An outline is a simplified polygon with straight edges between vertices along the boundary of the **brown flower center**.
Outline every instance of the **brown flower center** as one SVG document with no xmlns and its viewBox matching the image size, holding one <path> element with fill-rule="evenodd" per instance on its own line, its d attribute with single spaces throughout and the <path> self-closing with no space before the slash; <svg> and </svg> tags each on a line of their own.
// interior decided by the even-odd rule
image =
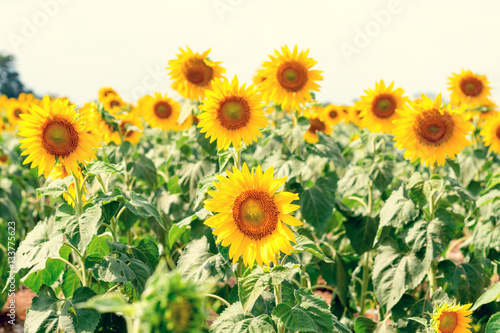
<svg viewBox="0 0 500 333">
<path fill-rule="evenodd" d="M 161 119 L 166 119 L 170 117 L 172 113 L 172 108 L 168 102 L 162 101 L 158 101 L 160 102 L 155 103 L 154 108 L 154 112 L 157 117 Z"/>
<path fill-rule="evenodd" d="M 192 58 L 185 63 L 183 68 L 183 72 L 186 79 L 191 83 L 197 86 L 202 87 L 206 86 L 213 78 L 213 68 L 209 66 L 205 63 L 203 59 Z"/>
<path fill-rule="evenodd" d="M 125 138 L 128 138 L 132 136 L 134 132 L 134 131 L 126 127 L 127 124 L 134 126 L 135 126 L 134 124 L 128 121 L 122 121 L 120 124 L 120 129 L 122 136 L 125 136 Z"/>
<path fill-rule="evenodd" d="M 396 109 L 397 104 L 395 99 L 392 95 L 388 94 L 381 94 L 374 99 L 372 105 L 372 112 L 379 118 L 386 118 L 391 117 L 394 113 Z"/>
<path fill-rule="evenodd" d="M 20 115 L 24 113 L 23 112 L 22 109 L 18 108 L 14 110 L 14 117 L 17 119 L 21 119 Z"/>
<path fill-rule="evenodd" d="M 311 118 L 309 119 L 310 125 L 308 131 L 314 134 L 315 133 L 318 131 L 325 131 L 326 127 L 324 123 L 320 120 L 316 118 Z"/>
<path fill-rule="evenodd" d="M 42 130 L 42 144 L 45 150 L 50 154 L 57 157 L 67 157 L 77 149 L 79 141 L 79 136 L 73 125 L 65 119 L 55 118 L 48 121 L 44 126 Z"/>
<path fill-rule="evenodd" d="M 231 96 L 226 98 L 221 102 L 217 112 L 217 117 L 223 127 L 229 130 L 237 130 L 245 126 L 250 120 L 250 108 L 248 102 L 244 98 L 237 96 Z"/>
<path fill-rule="evenodd" d="M 439 328 L 442 333 L 453 333 L 458 324 L 458 318 L 456 313 L 454 312 L 445 312 L 440 316 L 439 320 L 440 324 L 439 323 Z"/>
<path fill-rule="evenodd" d="M 292 60 L 293 61 L 288 61 L 282 64 L 278 67 L 277 76 L 278 81 L 283 88 L 291 92 L 295 92 L 299 91 L 306 85 L 308 78 L 307 73 L 307 69 L 303 65 L 296 61 Z"/>
<path fill-rule="evenodd" d="M 446 112 L 442 115 L 438 110 L 432 109 L 423 112 L 417 116 L 416 120 L 415 131 L 417 134 L 419 141 L 425 145 L 439 146 L 445 143 L 452 137 L 454 128 L 454 122 L 451 116 Z"/>
<path fill-rule="evenodd" d="M 6 163 L 8 160 L 8 155 L 4 154 L 5 153 L 0 153 L 0 163 Z"/>
<path fill-rule="evenodd" d="M 278 218 L 279 212 L 273 198 L 265 191 L 251 189 L 241 193 L 236 199 L 232 206 L 233 217 L 239 230 L 247 236 L 252 239 L 258 240 L 271 234 L 276 229 L 278 222 Z"/>
<path fill-rule="evenodd" d="M 466 77 L 461 80 L 460 84 L 460 88 L 463 93 L 468 96 L 475 97 L 481 94 L 481 93 L 483 89 L 483 85 L 481 81 L 474 77 Z"/>
<path fill-rule="evenodd" d="M 107 97 L 111 95 L 115 95 L 116 94 L 114 90 L 109 89 L 104 92 L 104 97 Z"/>
<path fill-rule="evenodd" d="M 331 110 L 328 115 L 330 115 L 328 116 L 332 119 L 336 119 L 338 116 L 338 112 L 335 110 Z"/>
<path fill-rule="evenodd" d="M 496 131 L 496 135 L 499 140 L 500 140 L 500 125 L 498 125 Z"/>
<path fill-rule="evenodd" d="M 121 102 L 117 100 L 112 100 L 109 105 L 110 105 L 110 108 L 119 107 L 121 106 Z"/>
</svg>

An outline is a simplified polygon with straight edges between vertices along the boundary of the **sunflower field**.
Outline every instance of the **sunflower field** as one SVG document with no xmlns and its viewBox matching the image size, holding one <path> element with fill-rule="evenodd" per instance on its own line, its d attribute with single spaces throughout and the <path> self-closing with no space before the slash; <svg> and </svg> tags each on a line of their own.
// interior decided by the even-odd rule
<svg viewBox="0 0 500 333">
<path fill-rule="evenodd" d="M 412 99 L 395 83 L 375 82 L 351 105 L 337 105 L 315 99 L 325 73 L 305 49 L 283 46 L 262 63 L 250 85 L 226 76 L 221 62 L 209 59 L 209 51 L 198 53 L 186 48 L 168 62 L 167 72 L 182 100 L 176 100 L 160 92 L 140 98 L 135 105 L 123 100 L 112 87 L 101 88 L 95 100 L 76 107 L 67 98 L 22 94 L 15 98 L 0 97 L 0 275 L 2 304 L 15 304 L 15 291 L 29 289 L 35 294 L 23 325 L 25 332 L 211 332 L 215 333 L 372 332 L 500 333 L 500 114 L 490 96 L 490 84 L 485 75 L 463 70 L 448 79 L 449 92 Z"/>
</svg>

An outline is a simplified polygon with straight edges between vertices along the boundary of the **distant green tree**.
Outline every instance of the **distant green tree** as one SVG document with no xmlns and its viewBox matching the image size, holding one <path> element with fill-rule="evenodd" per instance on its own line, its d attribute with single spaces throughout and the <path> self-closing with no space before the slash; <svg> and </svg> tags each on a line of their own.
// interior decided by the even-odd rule
<svg viewBox="0 0 500 333">
<path fill-rule="evenodd" d="M 5 95 L 10 98 L 11 97 L 18 97 L 20 93 L 32 93 L 32 91 L 26 88 L 19 78 L 19 73 L 16 71 L 14 61 L 15 59 L 13 55 L 6 55 L 0 54 L 0 95 Z"/>
</svg>

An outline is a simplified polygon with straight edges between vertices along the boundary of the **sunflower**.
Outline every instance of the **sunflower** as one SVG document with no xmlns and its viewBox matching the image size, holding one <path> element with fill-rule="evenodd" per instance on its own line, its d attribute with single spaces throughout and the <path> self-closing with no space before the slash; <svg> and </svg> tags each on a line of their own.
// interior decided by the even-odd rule
<svg viewBox="0 0 500 333">
<path fill-rule="evenodd" d="M 108 112 L 113 115 L 117 114 L 125 108 L 127 104 L 122 100 L 120 96 L 116 95 L 109 95 L 108 97 L 104 99 L 103 104 L 104 109 Z"/>
<path fill-rule="evenodd" d="M 176 127 L 180 112 L 180 104 L 169 98 L 165 95 L 163 96 L 156 92 L 154 97 L 148 95 L 143 97 L 138 101 L 138 105 L 137 107 L 141 115 L 148 124 L 153 128 L 160 128 L 164 130 L 172 130 Z"/>
<path fill-rule="evenodd" d="M 48 97 L 44 97 L 42 107 L 33 104 L 28 114 L 21 114 L 22 121 L 19 122 L 19 135 L 26 138 L 21 140 L 21 149 L 25 149 L 20 155 L 28 155 L 23 164 L 31 163 L 31 168 L 38 167 L 38 174 L 44 174 L 47 178 L 56 161 L 64 165 L 75 173 L 78 171 L 78 162 L 84 164 L 96 157 L 95 148 L 100 146 L 98 142 L 92 135 L 88 133 L 83 121 L 76 112 L 74 105 L 68 105 L 68 100 L 63 102 L 58 100 L 51 104 Z"/>
<path fill-rule="evenodd" d="M 431 316 L 432 320 L 432 324 L 431 326 L 436 333 L 469 333 L 470 324 L 472 319 L 468 317 L 472 314 L 472 311 L 468 310 L 473 304 L 459 305 L 450 304 L 445 303 L 436 308 L 434 312 Z"/>
<path fill-rule="evenodd" d="M 8 164 L 9 160 L 9 156 L 0 150 L 0 165 L 3 165 Z"/>
<path fill-rule="evenodd" d="M 361 118 L 361 113 L 362 109 L 359 105 L 359 102 L 355 102 L 353 106 L 349 107 L 349 116 L 350 123 L 356 124 L 355 125 L 359 128 L 363 128 L 361 124 L 362 116 Z"/>
<path fill-rule="evenodd" d="M 339 123 L 344 119 L 347 118 L 344 116 L 346 116 L 344 112 L 345 107 L 340 107 L 331 104 L 324 107 L 325 122 L 326 121 L 329 125 L 333 126 Z"/>
<path fill-rule="evenodd" d="M 263 82 L 267 79 L 265 72 L 266 70 L 263 68 L 259 69 L 258 69 L 256 74 L 254 75 L 253 80 L 253 84 L 256 86 L 260 85 Z"/>
<path fill-rule="evenodd" d="M 495 116 L 490 116 L 485 122 L 480 133 L 486 146 L 489 146 L 489 149 L 498 154 L 500 154 L 500 112 L 497 112 Z"/>
<path fill-rule="evenodd" d="M 448 106 L 441 106 L 441 95 L 438 95 L 434 102 L 426 96 L 422 95 L 422 101 L 418 103 L 412 103 L 403 110 L 396 110 L 401 118 L 394 121 L 394 136 L 395 146 L 401 149 L 405 149 L 404 157 L 412 162 L 419 158 L 422 165 L 426 164 L 430 166 L 436 162 L 441 166 L 445 164 L 446 156 L 452 159 L 465 147 L 470 144 L 466 137 L 473 129 L 472 124 L 466 120 L 463 114 L 460 110 L 455 110 Z"/>
<path fill-rule="evenodd" d="M 111 97 L 112 96 L 118 96 L 118 94 L 113 88 L 109 87 L 103 87 L 105 88 L 101 88 L 98 93 L 98 100 L 102 102 L 104 102 L 106 99 Z"/>
<path fill-rule="evenodd" d="M 71 176 L 71 171 L 65 166 L 57 163 L 52 170 L 49 176 L 54 180 L 59 179 L 64 179 L 67 177 Z M 76 187 L 73 181 L 68 187 L 69 196 L 67 193 L 63 193 L 63 197 L 70 205 L 74 206 L 75 204 L 73 198 L 76 198 Z M 83 184 L 84 178 L 80 168 L 78 167 L 75 174 L 79 180 L 80 184 Z M 84 186 L 81 194 L 82 198 L 82 202 L 86 202 L 85 194 L 86 190 Z"/>
<path fill-rule="evenodd" d="M 217 79 L 222 78 L 222 73 L 226 73 L 225 69 L 218 65 L 222 62 L 215 62 L 208 60 L 210 49 L 201 54 L 192 52 L 188 47 L 187 50 L 180 49 L 181 53 L 177 55 L 177 59 L 170 60 L 168 70 L 170 70 L 169 74 L 172 80 L 174 80 L 172 87 L 180 93 L 184 97 L 193 100 L 203 99 L 205 96 L 205 89 L 210 89 L 213 82 Z"/>
<path fill-rule="evenodd" d="M 184 123 L 180 124 L 179 125 L 178 120 L 174 128 L 174 131 L 178 131 L 178 132 L 186 130 L 190 128 L 192 128 L 191 127 L 197 118 L 193 115 L 191 114 L 182 122 Z"/>
<path fill-rule="evenodd" d="M 358 104 L 361 109 L 361 125 L 367 128 L 372 132 L 380 132 L 392 134 L 393 124 L 392 122 L 400 117 L 396 110 L 397 109 L 402 109 L 405 104 L 410 101 L 408 98 L 403 96 L 404 91 L 402 88 L 394 89 L 394 83 L 391 83 L 387 88 L 383 80 L 376 84 L 375 90 L 365 90 L 366 96 L 362 96 Z"/>
<path fill-rule="evenodd" d="M 18 123 L 22 120 L 21 116 L 19 115 L 28 113 L 29 106 L 26 102 L 21 102 L 17 99 L 11 98 L 7 103 L 6 112 L 6 116 L 10 125 L 10 129 L 13 131 Z"/>
<path fill-rule="evenodd" d="M 319 81 L 323 79 L 320 71 L 311 69 L 317 62 L 308 56 L 309 50 L 298 52 L 296 45 L 292 54 L 287 45 L 281 48 L 282 54 L 275 50 L 275 56 L 268 56 L 272 61 L 265 61 L 262 65 L 264 69 L 261 75 L 267 78 L 258 86 L 267 104 L 272 101 L 276 104 L 280 105 L 282 109 L 290 111 L 299 109 L 304 103 L 313 101 L 310 91 L 319 91 L 320 86 L 314 81 Z"/>
<path fill-rule="evenodd" d="M 297 194 L 286 192 L 275 193 L 286 182 L 286 177 L 273 179 L 274 170 L 272 166 L 263 173 L 260 165 L 254 170 L 250 171 L 245 163 L 241 171 L 234 167 L 233 172 L 227 171 L 228 177 L 217 176 L 218 182 L 213 182 L 217 190 L 207 192 L 213 197 L 204 201 L 204 208 L 218 214 L 206 219 L 205 224 L 213 228 L 213 234 L 217 236 L 217 243 L 222 242 L 222 246 L 231 246 L 229 250 L 229 256 L 235 263 L 242 255 L 244 265 L 252 266 L 255 261 L 261 266 L 268 265 L 270 260 L 277 265 L 276 257 L 280 251 L 288 255 L 293 248 L 290 242 L 296 243 L 294 235 L 290 229 L 285 223 L 292 226 L 299 226 L 304 223 L 288 214 L 298 209 L 300 205 L 290 204 L 295 200 L 299 199 Z"/>
<path fill-rule="evenodd" d="M 490 103 L 488 96 L 490 96 L 490 90 L 489 83 L 485 75 L 478 75 L 468 71 L 463 70 L 460 74 L 453 73 L 449 80 L 449 90 L 451 90 L 451 104 L 456 106 L 465 105 L 471 107 L 476 107 Z"/>
<path fill-rule="evenodd" d="M 121 136 L 125 141 L 129 141 L 132 145 L 136 145 L 139 141 L 142 135 L 142 131 L 144 127 L 141 120 L 138 115 L 139 114 L 133 113 L 128 113 L 124 114 L 121 114 L 116 117 L 121 121 L 119 127 Z M 131 126 L 137 127 L 140 131 L 134 129 L 128 128 Z"/>
<path fill-rule="evenodd" d="M 323 132 L 327 134 L 331 132 L 332 128 L 332 124 L 328 120 L 328 114 L 325 112 L 331 112 L 331 109 L 325 108 L 318 105 L 311 107 L 308 111 L 303 113 L 304 117 L 308 118 L 310 126 L 303 136 L 304 140 L 309 143 L 318 143 L 318 137 L 317 132 Z"/>
<path fill-rule="evenodd" d="M 201 133 L 206 133 L 206 138 L 211 137 L 210 141 L 212 142 L 217 139 L 217 146 L 219 150 L 228 149 L 231 143 L 237 150 L 241 145 L 241 140 L 247 145 L 249 145 L 262 135 L 259 129 L 266 127 L 268 121 L 262 111 L 261 96 L 257 93 L 252 85 L 246 88 L 244 83 L 240 88 L 236 75 L 230 84 L 227 79 L 214 82 L 212 89 L 205 92 L 207 97 L 199 108 L 204 111 L 198 117 L 200 121 L 197 127 L 201 127 Z"/>
</svg>

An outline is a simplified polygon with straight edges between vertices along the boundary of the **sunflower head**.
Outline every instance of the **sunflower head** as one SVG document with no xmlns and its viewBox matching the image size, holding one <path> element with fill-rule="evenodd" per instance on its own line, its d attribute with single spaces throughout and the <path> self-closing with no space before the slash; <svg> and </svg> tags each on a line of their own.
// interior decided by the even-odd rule
<svg viewBox="0 0 500 333">
<path fill-rule="evenodd" d="M 470 333 L 470 322 L 472 321 L 469 317 L 472 313 L 472 311 L 468 310 L 472 305 L 472 304 L 461 305 L 449 304 L 445 302 L 437 307 L 431 316 L 432 320 L 431 327 L 435 333 Z"/>
<path fill-rule="evenodd" d="M 104 99 L 103 104 L 104 110 L 113 115 L 116 115 L 125 109 L 127 105 L 121 98 L 120 96 L 116 95 L 110 95 Z"/>
<path fill-rule="evenodd" d="M 207 191 L 213 198 L 205 200 L 204 207 L 216 214 L 206 220 L 205 224 L 213 228 L 213 234 L 217 236 L 217 243 L 222 242 L 222 246 L 230 246 L 229 256 L 235 263 L 242 256 L 244 265 L 252 266 L 256 260 L 260 266 L 269 265 L 270 261 L 277 263 L 276 257 L 281 252 L 288 254 L 293 249 L 290 242 L 296 243 L 295 236 L 286 224 L 299 227 L 303 223 L 289 214 L 301 207 L 291 203 L 298 199 L 298 195 L 290 192 L 276 192 L 286 182 L 286 177 L 277 179 L 272 178 L 274 171 L 272 167 L 263 172 L 260 165 L 255 169 L 249 170 L 245 163 L 241 171 L 234 167 L 233 172 L 227 171 L 227 177 L 217 176 L 218 182 L 214 182 L 215 191 Z"/>
<path fill-rule="evenodd" d="M 500 112 L 496 112 L 496 113 L 486 118 L 483 125 L 480 133 L 486 146 L 488 146 L 490 150 L 500 155 Z"/>
<path fill-rule="evenodd" d="M 374 90 L 368 89 L 370 90 L 365 91 L 366 96 L 362 96 L 360 101 L 356 104 L 361 108 L 361 125 L 367 128 L 372 132 L 381 132 L 391 134 L 393 126 L 392 122 L 400 117 L 396 110 L 398 109 L 402 109 L 409 100 L 408 98 L 403 96 L 404 91 L 402 88 L 394 89 L 394 83 L 392 83 L 387 87 L 382 79 L 376 86 Z"/>
<path fill-rule="evenodd" d="M 164 130 L 174 130 L 176 127 L 180 112 L 180 104 L 164 95 L 155 92 L 155 96 L 143 96 L 138 102 L 137 110 L 148 124 L 153 128 L 160 128 Z"/>
<path fill-rule="evenodd" d="M 172 85 L 174 89 L 178 91 L 183 97 L 194 100 L 203 99 L 205 96 L 205 89 L 210 89 L 213 82 L 218 79 L 222 78 L 222 74 L 225 73 L 225 69 L 218 65 L 222 62 L 214 62 L 209 60 L 208 57 L 210 50 L 208 50 L 201 54 L 192 52 L 188 47 L 187 50 L 180 49 L 181 53 L 177 55 L 177 59 L 170 60 L 168 69 L 172 80 L 174 80 Z"/>
<path fill-rule="evenodd" d="M 120 114 L 116 116 L 120 121 L 119 127 L 121 136 L 122 140 L 129 141 L 132 145 L 136 145 L 139 141 L 142 135 L 144 127 L 140 118 L 137 113 L 128 113 L 124 114 Z"/>
<path fill-rule="evenodd" d="M 21 155 L 28 155 L 23 164 L 31 163 L 31 168 L 38 167 L 38 171 L 39 175 L 43 173 L 47 177 L 57 161 L 76 173 L 78 170 L 78 163 L 85 164 L 97 156 L 94 149 L 100 146 L 97 140 L 89 133 L 85 124 L 78 113 L 76 113 L 74 105 L 70 105 L 68 100 L 63 101 L 59 100 L 51 103 L 48 97 L 44 97 L 42 107 L 33 104 L 27 114 L 20 115 L 23 120 L 19 122 L 19 136 L 26 137 L 20 141 L 22 144 L 20 148 L 24 150 Z"/>
<path fill-rule="evenodd" d="M 64 179 L 71 176 L 71 170 L 61 164 L 57 163 L 52 170 L 49 176 L 51 178 L 54 180 L 59 179 Z M 73 181 L 68 187 L 69 196 L 67 193 L 63 193 L 63 197 L 70 205 L 74 206 L 75 204 L 73 198 L 76 198 L 76 187 Z M 77 171 L 73 174 L 79 179 L 80 184 L 83 184 L 84 178 L 81 170 L 78 166 Z M 81 195 L 82 202 L 86 202 L 85 193 L 87 191 L 84 186 Z"/>
<path fill-rule="evenodd" d="M 197 117 L 200 121 L 198 125 L 201 129 L 201 133 L 206 133 L 206 138 L 210 137 L 211 142 L 217 139 L 217 146 L 219 150 L 226 149 L 232 144 L 237 150 L 241 145 L 242 140 L 248 146 L 259 137 L 261 137 L 260 129 L 267 126 L 267 120 L 262 111 L 261 96 L 255 90 L 252 85 L 247 88 L 244 83 L 240 88 L 236 75 L 230 84 L 227 79 L 214 81 L 212 90 L 206 91 L 206 98 L 200 108 L 203 112 Z"/>
<path fill-rule="evenodd" d="M 333 126 L 339 123 L 343 120 L 347 120 L 348 112 L 347 107 L 343 106 L 338 106 L 331 104 L 326 106 L 325 105 L 323 113 L 325 117 L 326 122 L 330 125 Z"/>
<path fill-rule="evenodd" d="M 328 120 L 329 114 L 332 110 L 327 107 L 323 107 L 319 105 L 314 105 L 302 114 L 309 120 L 310 125 L 308 129 L 305 133 L 303 137 L 304 140 L 309 143 L 318 143 L 318 136 L 317 132 L 322 132 L 328 134 L 332 131 L 332 123 Z"/>
<path fill-rule="evenodd" d="M 118 94 L 113 88 L 109 87 L 104 87 L 100 89 L 98 93 L 98 100 L 103 103 L 105 100 L 113 96 L 119 96 Z"/>
<path fill-rule="evenodd" d="M 261 68 L 259 69 L 258 69 L 256 74 L 254 75 L 253 80 L 253 84 L 256 86 L 260 85 L 263 82 L 268 78 L 265 75 L 265 69 Z"/>
<path fill-rule="evenodd" d="M 0 149 L 0 165 L 3 165 L 8 164 L 9 160 L 9 156 L 2 151 Z"/>
<path fill-rule="evenodd" d="M 9 122 L 11 131 L 15 131 L 14 130 L 18 123 L 22 120 L 21 115 L 27 113 L 29 108 L 29 106 L 26 102 L 22 102 L 17 99 L 12 98 L 8 100 L 6 107 L 6 115 L 8 122 Z"/>
<path fill-rule="evenodd" d="M 286 45 L 281 48 L 281 54 L 275 49 L 275 56 L 269 56 L 271 61 L 265 61 L 262 65 L 263 69 L 260 73 L 261 76 L 267 78 L 258 86 L 267 104 L 272 101 L 284 110 L 290 111 L 299 109 L 304 103 L 313 101 L 310 91 L 319 91 L 320 86 L 315 82 L 323 79 L 320 71 L 311 69 L 317 62 L 308 56 L 309 50 L 298 52 L 296 45 L 292 53 Z"/>
<path fill-rule="evenodd" d="M 347 109 L 349 110 L 349 117 L 350 123 L 352 123 L 356 125 L 357 127 L 362 128 L 363 128 L 361 124 L 362 116 L 361 117 L 362 108 L 359 104 L 359 101 Z"/>
<path fill-rule="evenodd" d="M 466 137 L 473 129 L 472 124 L 465 119 L 463 111 L 453 109 L 449 106 L 441 106 L 441 95 L 438 95 L 434 101 L 423 95 L 422 96 L 421 102 L 411 104 L 403 109 L 397 111 L 400 118 L 394 121 L 394 136 L 395 146 L 401 149 L 405 149 L 404 157 L 408 159 L 412 162 L 420 157 L 420 164 L 430 166 L 436 163 L 441 166 L 445 164 L 446 156 L 454 160 L 458 153 L 470 143 Z"/>
<path fill-rule="evenodd" d="M 473 108 L 490 103 L 489 99 L 490 91 L 489 83 L 485 75 L 481 75 L 475 74 L 470 71 L 462 70 L 460 74 L 453 73 L 449 80 L 449 90 L 451 90 L 451 105 L 458 106 L 464 105 Z"/>
</svg>

